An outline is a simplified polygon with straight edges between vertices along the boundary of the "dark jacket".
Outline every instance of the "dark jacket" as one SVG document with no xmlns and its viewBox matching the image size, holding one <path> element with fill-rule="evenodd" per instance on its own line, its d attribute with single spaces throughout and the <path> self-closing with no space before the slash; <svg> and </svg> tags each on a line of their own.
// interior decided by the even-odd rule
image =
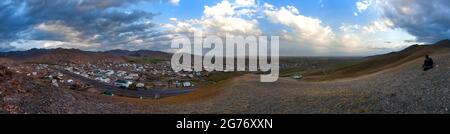
<svg viewBox="0 0 450 134">
<path fill-rule="evenodd" d="M 423 67 L 424 71 L 426 71 L 433 68 L 434 64 L 433 60 L 430 58 L 426 58 L 428 59 L 425 59 Z"/>
</svg>

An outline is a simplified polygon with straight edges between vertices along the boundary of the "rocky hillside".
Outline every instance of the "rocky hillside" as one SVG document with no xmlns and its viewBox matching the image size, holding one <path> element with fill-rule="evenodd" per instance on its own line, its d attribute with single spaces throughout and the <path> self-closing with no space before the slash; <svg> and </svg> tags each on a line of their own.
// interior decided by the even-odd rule
<svg viewBox="0 0 450 134">
<path fill-rule="evenodd" d="M 386 54 L 367 57 L 366 60 L 350 66 L 339 68 L 332 70 L 325 75 L 321 72 L 314 72 L 307 75 L 309 80 L 330 80 L 344 78 L 361 76 L 378 72 L 384 70 L 392 68 L 403 64 L 417 59 L 422 58 L 426 55 L 431 55 L 431 56 L 450 52 L 450 40 L 443 40 L 434 44 L 428 45 L 413 45 L 403 50 L 398 52 L 394 52 Z"/>
<path fill-rule="evenodd" d="M 29 113 L 37 114 L 40 113 L 57 113 L 61 114 L 80 113 L 105 113 L 120 112 L 123 105 L 119 104 L 111 104 L 111 102 L 100 95 L 84 93 L 76 91 L 60 89 L 43 83 L 38 80 L 18 74 L 14 74 L 5 67 L 0 66 L 0 113 L 20 114 Z"/>
</svg>

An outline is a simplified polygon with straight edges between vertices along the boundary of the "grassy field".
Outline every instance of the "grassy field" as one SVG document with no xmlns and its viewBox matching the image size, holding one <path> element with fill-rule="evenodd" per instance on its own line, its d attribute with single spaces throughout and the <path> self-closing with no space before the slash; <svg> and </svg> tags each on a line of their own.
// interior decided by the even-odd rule
<svg viewBox="0 0 450 134">
<path fill-rule="evenodd" d="M 294 75 L 301 75 L 305 76 L 314 75 L 320 74 L 321 75 L 327 74 L 338 68 L 344 68 L 355 64 L 360 62 L 364 59 L 363 58 L 357 57 L 284 57 L 280 59 L 280 64 L 281 64 L 288 67 L 281 68 L 280 73 L 280 77 L 290 77 Z"/>
</svg>

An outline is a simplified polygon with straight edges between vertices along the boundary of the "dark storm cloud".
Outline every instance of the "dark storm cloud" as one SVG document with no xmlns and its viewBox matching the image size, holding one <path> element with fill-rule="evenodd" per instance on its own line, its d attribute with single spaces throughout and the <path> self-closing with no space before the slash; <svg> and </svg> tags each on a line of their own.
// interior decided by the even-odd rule
<svg viewBox="0 0 450 134">
<path fill-rule="evenodd" d="M 417 40 L 421 42 L 427 42 L 429 43 L 444 39 L 450 38 L 450 0 L 387 0 L 383 3 L 382 7 L 385 16 L 390 19 L 394 22 L 396 27 L 405 29 L 411 34 L 417 37 Z"/>
<path fill-rule="evenodd" d="M 116 47 L 133 41 L 132 39 L 149 40 L 144 38 L 150 38 L 154 39 L 164 34 L 154 29 L 158 26 L 150 21 L 157 14 L 149 12 L 127 8 L 128 5 L 137 4 L 144 2 L 152 2 L 154 1 L 132 0 L 7 0 L 0 2 L 0 32 L 0 51 L 14 50 L 14 46 L 9 45 L 9 42 L 15 41 L 20 39 L 37 40 L 46 40 L 69 41 L 77 40 L 89 43 L 100 43 L 103 49 L 108 49 L 108 47 Z M 46 23 L 46 28 L 54 26 L 53 31 L 47 31 L 37 28 L 38 26 Z M 55 30 L 62 30 L 56 33 Z"/>
</svg>

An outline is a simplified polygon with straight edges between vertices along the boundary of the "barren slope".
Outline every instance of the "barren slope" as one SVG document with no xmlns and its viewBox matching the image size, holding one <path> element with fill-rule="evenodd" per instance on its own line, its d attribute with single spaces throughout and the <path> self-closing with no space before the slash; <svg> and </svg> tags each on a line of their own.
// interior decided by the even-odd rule
<svg viewBox="0 0 450 134">
<path fill-rule="evenodd" d="M 362 76 L 381 71 L 390 69 L 411 61 L 422 58 L 427 54 L 432 55 L 449 52 L 450 46 L 450 40 L 444 40 L 431 45 L 414 45 L 407 48 L 403 50 L 398 52 L 394 52 L 386 54 L 368 57 L 363 61 L 359 63 L 349 66 L 332 70 L 327 74 L 325 75 L 320 72 L 314 72 L 306 75 L 308 80 L 331 80 L 343 78 L 354 77 Z"/>
</svg>

